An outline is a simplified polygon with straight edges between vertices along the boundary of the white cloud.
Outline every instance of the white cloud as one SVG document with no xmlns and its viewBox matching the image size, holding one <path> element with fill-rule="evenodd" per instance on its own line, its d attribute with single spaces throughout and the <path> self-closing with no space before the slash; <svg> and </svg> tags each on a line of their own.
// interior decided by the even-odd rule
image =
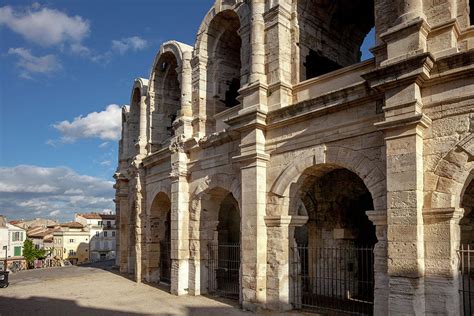
<svg viewBox="0 0 474 316">
<path fill-rule="evenodd" d="M 82 56 L 90 56 L 91 54 L 91 50 L 87 47 L 83 45 L 80 43 L 72 43 L 70 47 L 72 53 Z"/>
<path fill-rule="evenodd" d="M 121 54 L 123 54 L 130 50 L 137 51 L 145 49 L 148 45 L 147 41 L 137 36 L 132 36 L 134 37 L 123 38 L 119 40 L 113 40 L 112 43 L 112 50 Z"/>
<path fill-rule="evenodd" d="M 53 127 L 61 133 L 61 142 L 66 143 L 74 143 L 77 139 L 88 138 L 98 138 L 107 141 L 115 141 L 120 138 L 121 130 L 121 107 L 112 103 L 103 111 L 90 113 L 85 116 L 76 117 L 72 122 L 66 120 L 53 125 Z M 48 141 L 47 144 L 54 144 L 54 141 Z"/>
<path fill-rule="evenodd" d="M 61 212 L 60 210 L 57 210 L 50 212 L 49 215 L 50 216 L 54 217 L 60 214 Z"/>
<path fill-rule="evenodd" d="M 100 164 L 102 166 L 107 166 L 107 167 L 112 165 L 112 161 L 110 160 L 103 160 L 105 161 L 101 161 Z"/>
<path fill-rule="evenodd" d="M 48 55 L 37 57 L 31 54 L 30 50 L 23 48 L 11 48 L 7 51 L 9 55 L 13 55 L 18 57 L 17 66 L 21 69 L 20 76 L 27 79 L 31 79 L 33 74 L 50 74 L 59 70 L 62 69 L 62 65 L 54 55 Z"/>
<path fill-rule="evenodd" d="M 97 147 L 100 148 L 102 148 L 100 149 L 108 147 L 110 143 L 108 142 L 104 142 L 102 143 Z"/>
<path fill-rule="evenodd" d="M 36 3 L 28 9 L 13 8 L 9 6 L 0 7 L 0 26 L 3 25 L 22 36 L 29 41 L 45 47 L 59 45 L 66 43 L 80 43 L 90 32 L 90 22 L 79 16 L 70 16 L 65 13 L 58 10 L 42 7 Z"/>
<path fill-rule="evenodd" d="M 14 167 L 0 167 L 0 210 L 8 219 L 29 218 L 40 216 L 46 216 L 57 217 L 61 220 L 68 221 L 72 220 L 74 212 L 99 212 L 105 209 L 113 209 L 113 201 L 114 195 L 113 182 L 94 177 L 79 174 L 69 168 L 63 167 L 46 168 L 28 165 L 21 165 Z"/>
</svg>

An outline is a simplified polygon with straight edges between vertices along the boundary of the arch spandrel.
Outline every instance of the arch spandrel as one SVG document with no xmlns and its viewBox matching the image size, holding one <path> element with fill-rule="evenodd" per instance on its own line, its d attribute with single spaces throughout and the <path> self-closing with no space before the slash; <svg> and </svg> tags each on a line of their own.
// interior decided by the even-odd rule
<svg viewBox="0 0 474 316">
<path fill-rule="evenodd" d="M 431 196 L 430 205 L 425 205 L 425 208 L 461 208 L 461 197 L 469 184 L 469 180 L 472 180 L 474 176 L 474 135 L 470 134 L 457 143 L 455 146 L 440 159 L 435 168 L 434 174 L 436 177 L 436 189 L 431 192 Z"/>
<path fill-rule="evenodd" d="M 210 176 L 205 177 L 199 181 L 191 195 L 191 208 L 195 203 L 192 201 L 197 201 L 203 198 L 205 194 L 215 189 L 221 189 L 226 191 L 232 194 L 237 201 L 241 208 L 241 183 L 239 177 L 234 174 L 221 173 L 217 173 Z"/>
</svg>

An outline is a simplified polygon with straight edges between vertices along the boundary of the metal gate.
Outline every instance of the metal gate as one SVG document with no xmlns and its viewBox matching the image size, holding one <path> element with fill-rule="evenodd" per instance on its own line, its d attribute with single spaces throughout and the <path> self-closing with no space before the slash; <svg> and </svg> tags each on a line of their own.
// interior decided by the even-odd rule
<svg viewBox="0 0 474 316">
<path fill-rule="evenodd" d="M 458 251 L 459 261 L 460 283 L 460 292 L 463 315 L 473 315 L 474 311 L 474 275 L 473 271 L 474 257 L 474 245 L 461 245 L 461 247 Z"/>
<path fill-rule="evenodd" d="M 326 314 L 337 315 L 345 314 L 354 315 L 373 315 L 374 290 L 373 247 L 322 248 L 299 245 L 291 248 L 293 285 L 292 294 L 294 308 Z"/>
<path fill-rule="evenodd" d="M 168 241 L 160 241 L 160 282 L 164 282 L 165 283 L 170 284 L 171 280 L 171 243 Z"/>
<path fill-rule="evenodd" d="M 241 255 L 240 248 L 240 244 L 226 244 L 222 245 L 212 244 L 208 244 L 209 257 L 209 261 L 208 265 L 209 269 L 208 284 L 208 290 L 210 294 L 233 299 L 239 299 L 240 291 L 240 261 Z"/>
</svg>

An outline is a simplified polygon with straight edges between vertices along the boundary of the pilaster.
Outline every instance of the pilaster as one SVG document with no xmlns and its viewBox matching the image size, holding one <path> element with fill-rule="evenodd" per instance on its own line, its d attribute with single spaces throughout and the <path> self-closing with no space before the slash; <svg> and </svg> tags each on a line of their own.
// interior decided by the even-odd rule
<svg viewBox="0 0 474 316">
<path fill-rule="evenodd" d="M 388 305 L 390 289 L 389 288 L 388 264 L 387 255 L 387 214 L 386 209 L 382 211 L 367 211 L 366 213 L 370 221 L 372 222 L 376 229 L 377 242 L 374 248 L 374 315 L 388 315 Z"/>
<path fill-rule="evenodd" d="M 389 297 L 388 314 L 406 314 L 423 315 L 425 311 L 425 286 L 424 282 L 425 264 L 425 256 L 422 213 L 424 197 L 423 182 L 424 178 L 423 149 L 424 130 L 431 125 L 431 120 L 423 114 L 423 107 L 421 95 L 421 87 L 424 81 L 429 78 L 429 73 L 433 65 L 432 57 L 428 54 L 417 54 L 412 57 L 388 64 L 383 65 L 370 73 L 364 75 L 370 86 L 385 93 L 384 121 L 374 124 L 385 133 L 387 180 L 387 246 L 389 285 L 390 290 Z"/>
<path fill-rule="evenodd" d="M 441 313 L 444 315 L 459 315 L 459 301 L 460 303 L 458 271 L 459 258 L 457 251 L 460 247 L 460 228 L 459 223 L 464 213 L 463 209 L 459 208 L 433 209 L 423 209 L 424 229 L 425 255 L 425 284 L 426 306 L 426 313 L 432 315 Z"/>
<path fill-rule="evenodd" d="M 261 89 L 245 89 L 243 109 L 239 112 L 239 116 L 233 118 L 227 121 L 231 128 L 241 133 L 240 155 L 233 158 L 234 163 L 240 164 L 241 168 L 242 187 L 241 206 L 241 249 L 242 253 L 241 268 L 242 305 L 244 309 L 255 311 L 259 308 L 264 307 L 266 303 L 266 292 L 267 286 L 266 282 L 267 254 L 267 234 L 264 219 L 266 212 L 266 184 L 267 164 L 269 157 L 265 152 L 265 129 L 266 111 L 265 100 L 259 99 L 263 95 Z"/>
<path fill-rule="evenodd" d="M 171 158 L 172 170 L 170 175 L 172 183 L 171 186 L 171 281 L 171 293 L 177 295 L 184 295 L 188 294 L 189 282 L 189 192 L 187 176 L 188 176 L 187 165 L 188 158 L 183 148 L 183 143 L 184 137 L 177 136 L 170 146 L 172 153 Z"/>
<path fill-rule="evenodd" d="M 265 216 L 265 222 L 267 227 L 268 239 L 268 251 L 267 260 L 268 264 L 267 273 L 267 302 L 266 309 L 282 312 L 287 311 L 292 309 L 291 301 L 292 297 L 297 297 L 292 292 L 295 288 L 294 284 L 297 276 L 292 273 L 292 253 L 294 244 L 294 233 L 295 227 L 303 226 L 308 220 L 308 216 Z"/>
</svg>

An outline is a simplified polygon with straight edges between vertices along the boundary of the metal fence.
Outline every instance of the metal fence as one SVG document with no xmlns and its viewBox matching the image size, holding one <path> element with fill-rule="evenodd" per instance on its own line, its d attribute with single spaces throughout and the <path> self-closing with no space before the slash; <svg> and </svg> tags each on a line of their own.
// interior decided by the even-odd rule
<svg viewBox="0 0 474 316">
<path fill-rule="evenodd" d="M 345 314 L 354 315 L 373 315 L 374 288 L 373 247 L 355 247 L 335 248 L 309 247 L 305 245 L 299 245 L 291 248 L 292 264 L 293 291 L 292 295 L 294 308 L 326 314 L 337 315 Z"/>
<path fill-rule="evenodd" d="M 170 284 L 171 280 L 171 243 L 168 241 L 161 241 L 160 244 L 160 282 L 166 283 Z"/>
<path fill-rule="evenodd" d="M 474 311 L 474 245 L 462 245 L 458 251 L 459 261 L 460 283 L 460 292 L 463 315 L 473 315 Z"/>
<path fill-rule="evenodd" d="M 208 288 L 209 294 L 234 299 L 239 299 L 240 289 L 240 258 L 241 260 L 240 244 L 208 244 L 209 257 L 209 261 L 208 265 L 209 269 L 208 284 Z"/>
</svg>

